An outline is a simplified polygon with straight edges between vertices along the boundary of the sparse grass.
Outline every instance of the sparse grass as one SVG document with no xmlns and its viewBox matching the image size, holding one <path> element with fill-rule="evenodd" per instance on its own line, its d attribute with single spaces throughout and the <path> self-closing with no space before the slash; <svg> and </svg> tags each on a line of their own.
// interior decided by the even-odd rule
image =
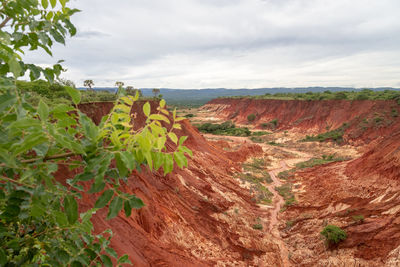
<svg viewBox="0 0 400 267">
<path fill-rule="evenodd" d="M 278 174 L 278 178 L 285 180 L 287 180 L 292 177 L 294 176 L 294 171 L 296 170 L 292 169 L 290 170 L 286 170 L 279 173 Z"/>
<path fill-rule="evenodd" d="M 288 228 L 288 229 L 292 227 L 294 225 L 294 221 L 293 220 L 289 220 L 287 221 L 286 222 L 286 228 Z"/>
<path fill-rule="evenodd" d="M 269 173 L 265 171 L 263 172 L 264 180 L 265 182 L 269 183 L 269 184 L 273 182 L 273 181 Z"/>
<path fill-rule="evenodd" d="M 293 193 L 292 192 L 292 184 L 290 183 L 286 183 L 281 186 L 277 187 L 275 187 L 275 190 L 284 198 L 285 202 L 285 207 L 289 206 L 296 202 L 296 200 Z"/>
<path fill-rule="evenodd" d="M 254 136 L 250 137 L 250 140 L 255 143 L 263 143 L 264 141 L 261 137 L 257 137 Z"/>
<path fill-rule="evenodd" d="M 275 141 L 271 141 L 267 143 L 270 145 L 277 146 L 283 147 L 282 146 L 284 145 L 281 143 L 276 143 Z"/>
<path fill-rule="evenodd" d="M 273 134 L 271 132 L 263 131 L 255 131 L 254 133 L 253 131 L 251 135 L 254 136 L 261 136 Z"/>
<path fill-rule="evenodd" d="M 363 223 L 365 218 L 364 217 L 363 215 L 354 215 L 353 217 L 352 215 L 352 219 L 356 222 L 359 223 Z"/>
</svg>

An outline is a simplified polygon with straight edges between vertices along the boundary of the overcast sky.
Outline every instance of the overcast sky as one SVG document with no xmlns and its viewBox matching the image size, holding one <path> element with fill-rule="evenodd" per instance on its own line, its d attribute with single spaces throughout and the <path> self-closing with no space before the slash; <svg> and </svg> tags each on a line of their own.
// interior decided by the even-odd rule
<svg viewBox="0 0 400 267">
<path fill-rule="evenodd" d="M 73 16 L 72 21 L 78 29 L 78 35 L 68 40 L 66 46 L 58 45 L 54 48 L 54 59 L 37 53 L 29 55 L 29 60 L 41 64 L 55 63 L 59 59 L 66 59 L 65 66 L 68 70 L 63 76 L 74 81 L 79 86 L 87 79 L 93 79 L 96 86 L 113 86 L 117 79 L 137 88 L 151 87 L 164 88 L 249 88 L 272 87 L 334 86 L 372 87 L 385 86 L 400 87 L 400 0 L 116 0 L 71 0 L 73 5 L 83 11 Z"/>
</svg>

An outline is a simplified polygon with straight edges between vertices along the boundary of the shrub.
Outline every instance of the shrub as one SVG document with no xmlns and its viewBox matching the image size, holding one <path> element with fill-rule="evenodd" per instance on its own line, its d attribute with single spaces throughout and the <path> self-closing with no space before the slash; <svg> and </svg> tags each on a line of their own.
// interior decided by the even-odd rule
<svg viewBox="0 0 400 267">
<path fill-rule="evenodd" d="M 263 228 L 262 224 L 258 223 L 256 224 L 255 224 L 251 227 L 254 227 L 252 228 L 258 230 L 262 230 Z"/>
<path fill-rule="evenodd" d="M 252 113 L 253 114 L 249 114 L 247 117 L 247 119 L 249 122 L 253 122 L 256 118 L 256 115 Z"/>
<path fill-rule="evenodd" d="M 185 117 L 187 118 L 191 118 L 195 116 L 196 115 L 189 113 L 191 114 L 186 114 Z"/>
<path fill-rule="evenodd" d="M 293 220 L 290 220 L 286 221 L 286 226 L 287 228 L 291 228 L 294 224 L 294 221 Z"/>
<path fill-rule="evenodd" d="M 321 235 L 324 236 L 328 245 L 337 244 L 343 241 L 347 238 L 347 233 L 339 227 L 334 225 L 328 225 L 321 231 Z"/>
</svg>

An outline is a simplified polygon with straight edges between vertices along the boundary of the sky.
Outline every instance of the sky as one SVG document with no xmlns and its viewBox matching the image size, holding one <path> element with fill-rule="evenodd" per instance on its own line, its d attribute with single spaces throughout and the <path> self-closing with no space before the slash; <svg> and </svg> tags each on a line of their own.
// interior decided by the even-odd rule
<svg viewBox="0 0 400 267">
<path fill-rule="evenodd" d="M 83 86 L 83 80 L 93 79 L 96 87 L 114 86 L 116 80 L 138 88 L 248 88 L 326 86 L 371 87 L 400 87 L 400 0 L 199 0 L 71 0 L 71 5 L 82 11 L 70 18 L 79 31 L 76 36 L 67 39 L 66 46 L 55 44 L 53 59 L 41 52 L 32 52 L 27 55 L 27 61 L 38 64 L 53 64 L 60 59 L 65 60 L 64 66 L 69 70 L 61 76 L 75 82 L 77 86 Z"/>
</svg>

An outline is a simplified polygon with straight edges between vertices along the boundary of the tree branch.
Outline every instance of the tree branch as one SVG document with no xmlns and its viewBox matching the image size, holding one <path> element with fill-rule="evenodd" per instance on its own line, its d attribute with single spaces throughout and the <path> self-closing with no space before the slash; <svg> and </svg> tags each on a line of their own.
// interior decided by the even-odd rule
<svg viewBox="0 0 400 267">
<path fill-rule="evenodd" d="M 4 27 L 5 25 L 6 27 L 6 25 L 11 19 L 11 17 L 7 16 L 0 25 L 0 29 Z"/>
<path fill-rule="evenodd" d="M 70 153 L 66 153 L 54 155 L 42 158 L 35 158 L 31 159 L 21 160 L 21 163 L 32 163 L 34 162 L 42 159 L 44 161 L 69 157 L 79 155 L 79 154 L 72 152 L 68 152 Z M 6 167 L 6 165 L 7 164 L 4 163 L 0 164 L 0 167 Z"/>
</svg>

